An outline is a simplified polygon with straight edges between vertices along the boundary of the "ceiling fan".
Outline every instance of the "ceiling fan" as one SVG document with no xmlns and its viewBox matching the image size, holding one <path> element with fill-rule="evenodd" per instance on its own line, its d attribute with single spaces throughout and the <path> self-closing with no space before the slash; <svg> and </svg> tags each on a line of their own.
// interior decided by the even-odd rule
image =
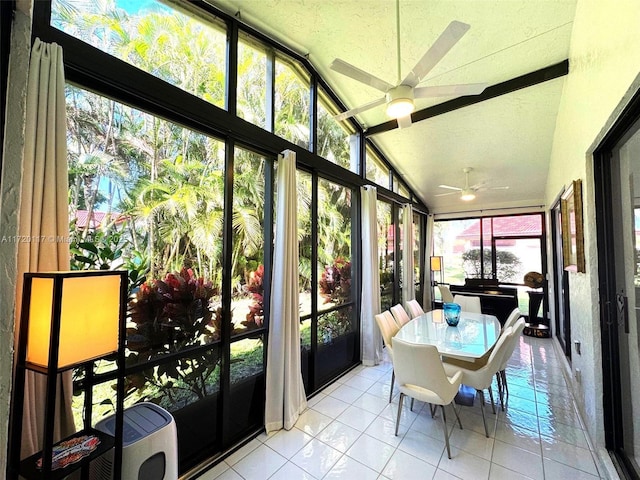
<svg viewBox="0 0 640 480">
<path fill-rule="evenodd" d="M 441 193 L 434 196 L 442 196 L 451 195 L 460 191 L 460 199 L 466 201 L 470 201 L 476 198 L 475 193 L 480 190 L 488 189 L 501 190 L 509 189 L 509 186 L 484 187 L 484 184 L 469 185 L 469 174 L 473 169 L 470 167 L 466 167 L 462 169 L 465 176 L 465 183 L 464 187 L 460 187 L 445 185 L 440 185 L 437 187 L 454 190 L 457 192 Z"/>
<path fill-rule="evenodd" d="M 364 111 L 377 107 L 386 103 L 386 112 L 389 117 L 397 119 L 399 128 L 404 128 L 411 125 L 411 114 L 415 109 L 414 98 L 445 96 L 478 95 L 488 86 L 484 83 L 416 87 L 432 69 L 462 37 L 469 29 L 470 25 L 457 21 L 452 21 L 404 79 L 401 81 L 400 22 L 399 0 L 396 0 L 397 54 L 397 64 L 398 80 L 395 86 L 340 59 L 336 59 L 331 63 L 330 68 L 339 73 L 384 92 L 385 96 L 335 116 L 336 121 L 341 121 Z"/>
</svg>

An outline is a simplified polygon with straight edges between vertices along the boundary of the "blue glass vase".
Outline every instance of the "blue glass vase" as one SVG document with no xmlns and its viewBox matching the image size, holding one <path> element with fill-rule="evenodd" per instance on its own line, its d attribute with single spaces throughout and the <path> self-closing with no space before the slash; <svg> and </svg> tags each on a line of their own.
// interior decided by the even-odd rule
<svg viewBox="0 0 640 480">
<path fill-rule="evenodd" d="M 446 323 L 450 326 L 457 326 L 459 322 L 461 309 L 460 305 L 456 303 L 444 303 L 443 305 L 444 315 Z"/>
</svg>

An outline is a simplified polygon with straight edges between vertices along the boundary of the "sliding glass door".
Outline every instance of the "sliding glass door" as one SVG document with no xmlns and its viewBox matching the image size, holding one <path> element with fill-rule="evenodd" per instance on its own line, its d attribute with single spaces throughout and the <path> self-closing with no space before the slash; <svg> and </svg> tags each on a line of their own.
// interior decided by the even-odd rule
<svg viewBox="0 0 640 480">
<path fill-rule="evenodd" d="M 605 429 L 607 446 L 624 478 L 637 478 L 640 474 L 640 416 L 637 408 L 640 401 L 640 379 L 637 374 L 640 368 L 640 188 L 640 120 L 623 126 L 625 133 L 613 146 L 596 156 L 598 215 L 599 267 L 601 278 L 600 289 L 603 301 L 602 320 Z"/>
</svg>

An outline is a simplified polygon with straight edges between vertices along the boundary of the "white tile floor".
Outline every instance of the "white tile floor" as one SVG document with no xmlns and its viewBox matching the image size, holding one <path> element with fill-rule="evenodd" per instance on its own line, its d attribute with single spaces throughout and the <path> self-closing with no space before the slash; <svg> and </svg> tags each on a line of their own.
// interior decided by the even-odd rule
<svg viewBox="0 0 640 480">
<path fill-rule="evenodd" d="M 439 413 L 432 419 L 427 406 L 417 401 L 413 412 L 404 407 L 398 436 L 394 435 L 398 396 L 396 390 L 392 404 L 388 403 L 391 366 L 387 361 L 375 367 L 358 367 L 309 401 L 309 406 L 291 431 L 280 431 L 268 437 L 263 434 L 199 477 L 198 480 L 244 480 L 385 479 L 421 480 L 470 479 L 600 479 L 598 470 L 550 340 L 522 336 L 507 370 L 511 396 L 505 410 L 494 415 L 487 409 L 490 438 L 485 438 L 478 398 L 474 407 L 459 407 L 463 430 L 453 426 L 454 412 L 448 411 L 452 459 L 447 458 Z"/>
</svg>

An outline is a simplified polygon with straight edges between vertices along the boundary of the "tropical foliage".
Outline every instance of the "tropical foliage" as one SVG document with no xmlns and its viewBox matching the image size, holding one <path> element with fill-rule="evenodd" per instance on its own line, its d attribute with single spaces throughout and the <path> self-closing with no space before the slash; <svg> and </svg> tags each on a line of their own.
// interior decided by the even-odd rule
<svg viewBox="0 0 640 480">
<path fill-rule="evenodd" d="M 263 282 L 264 272 L 264 266 L 260 265 L 256 271 L 250 273 L 248 282 L 245 287 L 248 292 L 252 295 L 253 302 L 249 307 L 249 312 L 246 316 L 246 320 L 241 323 L 249 328 L 254 327 L 262 327 L 264 320 L 264 286 Z"/>
<path fill-rule="evenodd" d="M 340 305 L 351 300 L 351 262 L 339 256 L 332 265 L 326 267 L 320 279 L 319 286 L 321 295 L 326 303 L 331 303 L 334 305 Z"/>
<path fill-rule="evenodd" d="M 351 285 L 352 269 L 351 262 L 344 259 L 339 256 L 332 265 L 326 267 L 319 282 L 320 293 L 325 303 L 335 306 L 339 306 L 352 301 L 351 292 Z M 319 335 L 324 343 L 328 343 L 334 339 L 352 330 L 352 317 L 350 308 L 343 308 L 321 315 L 318 322 L 318 329 Z"/>
<path fill-rule="evenodd" d="M 518 282 L 522 281 L 516 276 L 519 274 L 521 262 L 517 255 L 511 252 L 499 249 L 496 253 L 496 278 L 503 282 Z M 481 278 L 481 249 L 471 249 L 466 251 L 462 255 L 463 265 L 465 272 L 467 278 Z M 482 256 L 482 260 L 485 278 L 490 278 L 492 270 L 491 257 L 491 249 L 484 249 Z"/>
<path fill-rule="evenodd" d="M 127 329 L 127 345 L 130 352 L 127 358 L 127 364 L 132 365 L 149 362 L 163 355 L 180 352 L 191 347 L 213 343 L 220 339 L 222 322 L 220 307 L 214 309 L 211 302 L 214 293 L 213 284 L 201 277 L 196 277 L 191 269 L 184 268 L 178 273 L 169 273 L 161 280 L 151 280 L 143 284 L 129 304 L 129 317 L 133 326 Z M 203 398 L 218 387 L 208 380 L 216 370 L 220 360 L 220 350 L 215 348 L 184 356 L 177 362 L 162 363 L 157 369 L 149 369 L 128 377 L 129 387 L 134 387 L 142 391 L 149 383 L 158 391 L 172 399 L 183 389 L 198 398 Z"/>
<path fill-rule="evenodd" d="M 264 326 L 264 231 L 272 225 L 265 225 L 267 171 L 278 163 L 237 146 L 230 156 L 223 141 L 70 84 L 66 87 L 70 222 L 72 237 L 73 268 L 125 269 L 129 271 L 130 302 L 128 340 L 128 366 L 141 366 L 164 356 L 183 353 L 178 359 L 128 376 L 129 393 L 149 400 L 168 396 L 174 407 L 209 394 L 217 385 L 222 322 L 229 321 L 231 336 Z M 218 107 L 225 108 L 226 34 L 224 27 L 205 22 L 160 3 L 144 2 L 146 10 L 120 9 L 116 0 L 53 0 L 51 25 L 85 42 Z M 338 258 L 351 259 L 352 190 L 322 179 L 317 183 L 317 216 L 312 218 L 312 176 L 300 173 L 298 198 L 301 292 L 310 294 L 312 271 L 332 268 Z M 294 61 L 278 55 L 275 62 L 274 133 L 308 149 L 310 138 L 310 82 L 308 74 Z M 239 47 L 237 115 L 263 128 L 267 128 L 264 49 L 253 39 L 243 38 Z M 316 134 L 319 152 L 328 159 L 350 169 L 350 132 L 332 118 L 332 104 L 322 96 Z M 228 248 L 232 286 L 231 312 L 222 317 L 223 248 Z M 242 358 L 262 362 L 259 332 L 249 340 L 254 350 Z M 340 311 L 323 315 L 335 317 L 334 335 L 351 327 Z M 231 238 L 225 243 L 224 214 L 231 200 Z M 318 260 L 313 259 L 312 222 L 317 222 Z M 254 372 L 233 359 L 232 372 Z M 233 177 L 233 192 L 225 192 L 225 181 Z"/>
</svg>

